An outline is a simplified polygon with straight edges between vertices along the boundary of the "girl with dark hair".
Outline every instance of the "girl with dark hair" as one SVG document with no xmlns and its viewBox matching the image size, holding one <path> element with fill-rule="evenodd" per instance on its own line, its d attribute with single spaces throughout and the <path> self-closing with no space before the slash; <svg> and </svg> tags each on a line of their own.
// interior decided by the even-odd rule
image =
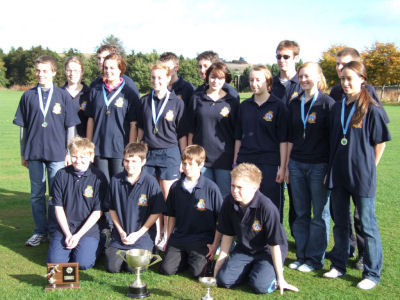
<svg viewBox="0 0 400 300">
<path fill-rule="evenodd" d="M 392 139 L 379 105 L 373 99 L 365 88 L 367 77 L 365 66 L 359 62 L 351 61 L 343 67 L 340 78 L 342 87 L 346 96 L 334 105 L 330 118 L 330 157 L 328 171 L 327 183 L 331 191 L 332 211 L 335 222 L 333 230 L 335 244 L 332 250 L 330 259 L 332 263 L 330 271 L 323 275 L 328 278 L 334 278 L 342 276 L 345 272 L 349 253 L 349 220 L 348 216 L 350 195 L 353 198 L 359 210 L 365 244 L 363 280 L 358 283 L 357 287 L 361 289 L 371 289 L 379 282 L 382 268 L 382 249 L 375 211 L 376 177 L 376 168 L 382 156 L 385 146 L 385 142 Z"/>
</svg>

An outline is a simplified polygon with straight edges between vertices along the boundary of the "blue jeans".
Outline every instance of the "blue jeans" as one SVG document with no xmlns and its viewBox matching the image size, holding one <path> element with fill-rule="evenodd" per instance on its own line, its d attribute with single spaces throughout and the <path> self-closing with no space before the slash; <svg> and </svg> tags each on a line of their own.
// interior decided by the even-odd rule
<svg viewBox="0 0 400 300">
<path fill-rule="evenodd" d="M 221 267 L 216 277 L 218 286 L 229 288 L 231 288 L 243 282 L 247 282 L 252 289 L 257 293 L 272 293 L 277 287 L 276 275 L 271 256 L 269 253 L 264 252 L 253 255 L 242 251 L 235 248 Z"/>
<path fill-rule="evenodd" d="M 58 170 L 64 167 L 64 161 L 57 162 L 39 161 L 28 161 L 29 174 L 31 186 L 31 204 L 33 217 L 35 225 L 34 234 L 48 234 L 48 227 L 46 210 L 46 200 L 45 196 L 46 190 L 46 167 L 47 169 L 48 183 L 49 191 L 50 191 L 54 178 Z M 54 210 L 49 208 L 49 214 L 54 214 Z"/>
<path fill-rule="evenodd" d="M 294 208 L 296 216 L 292 228 L 296 246 L 296 252 L 297 260 L 307 263 L 317 269 L 321 269 L 323 265 L 324 254 L 329 240 L 330 216 L 329 209 L 329 192 L 325 187 L 323 182 L 327 169 L 327 163 L 312 164 L 299 162 L 291 159 L 288 166 Z M 311 219 L 311 209 L 313 217 Z"/>
<path fill-rule="evenodd" d="M 221 192 L 223 198 L 224 198 L 230 194 L 231 180 L 230 174 L 231 170 L 219 169 L 203 167 L 202 171 L 203 175 L 215 182 L 219 188 Z"/>
<path fill-rule="evenodd" d="M 65 249 L 65 237 L 59 235 L 51 238 L 48 252 L 47 263 L 56 263 L 79 262 L 79 269 L 85 270 L 90 268 L 94 266 L 96 259 L 96 252 L 98 247 L 99 241 L 96 237 L 87 237 L 83 236 L 79 241 L 78 245 L 73 249 Z"/>
<path fill-rule="evenodd" d="M 335 187 L 331 192 L 332 212 L 334 217 L 335 223 L 333 230 L 335 244 L 331 252 L 332 267 L 333 267 L 344 273 L 346 272 L 346 265 L 348 260 L 349 250 L 349 235 L 350 227 L 348 214 L 350 202 L 350 195 L 353 199 L 358 209 L 361 222 L 362 232 L 365 241 L 363 278 L 367 278 L 377 283 L 380 281 L 380 277 L 382 266 L 382 249 L 375 211 L 375 198 L 369 198 L 351 194 L 344 187 Z"/>
</svg>

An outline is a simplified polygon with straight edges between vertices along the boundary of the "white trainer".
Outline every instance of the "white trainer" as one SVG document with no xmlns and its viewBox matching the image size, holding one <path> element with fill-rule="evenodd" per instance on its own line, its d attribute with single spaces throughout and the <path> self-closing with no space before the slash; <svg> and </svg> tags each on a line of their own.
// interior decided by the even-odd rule
<svg viewBox="0 0 400 300">
<path fill-rule="evenodd" d="M 357 287 L 364 290 L 368 290 L 374 288 L 376 285 L 376 283 L 369 279 L 366 278 L 364 279 L 357 284 Z"/>
</svg>

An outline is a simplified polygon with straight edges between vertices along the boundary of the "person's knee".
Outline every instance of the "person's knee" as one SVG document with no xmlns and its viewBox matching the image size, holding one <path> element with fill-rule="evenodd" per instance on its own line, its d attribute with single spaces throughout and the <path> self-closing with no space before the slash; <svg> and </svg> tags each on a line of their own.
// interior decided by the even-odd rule
<svg viewBox="0 0 400 300">
<path fill-rule="evenodd" d="M 249 285 L 254 292 L 258 294 L 262 294 L 271 293 L 277 289 L 277 283 L 276 279 L 273 279 L 271 282 L 267 283 L 266 284 L 265 280 L 259 280 L 255 281 L 253 280 L 249 280 Z"/>
<path fill-rule="evenodd" d="M 169 276 L 169 275 L 173 275 L 177 273 L 177 267 L 170 265 L 172 264 L 168 264 L 162 263 L 159 270 L 161 274 Z"/>
<path fill-rule="evenodd" d="M 111 264 L 107 262 L 106 263 L 106 271 L 110 273 L 117 273 L 121 272 L 121 266 L 113 264 Z"/>
<path fill-rule="evenodd" d="M 234 281 L 229 278 L 226 273 L 222 271 L 224 270 L 220 270 L 217 275 L 216 277 L 217 283 L 218 286 L 221 287 L 228 288 L 232 288 L 234 285 Z"/>
<path fill-rule="evenodd" d="M 86 270 L 92 268 L 95 264 L 95 262 L 79 262 L 79 269 L 82 270 Z"/>
</svg>

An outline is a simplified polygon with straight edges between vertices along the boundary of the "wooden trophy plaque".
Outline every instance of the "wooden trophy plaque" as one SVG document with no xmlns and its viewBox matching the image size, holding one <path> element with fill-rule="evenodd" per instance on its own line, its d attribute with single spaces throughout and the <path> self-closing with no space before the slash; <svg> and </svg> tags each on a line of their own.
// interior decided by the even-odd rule
<svg viewBox="0 0 400 300">
<path fill-rule="evenodd" d="M 47 284 L 45 288 L 46 291 L 57 289 L 71 289 L 80 288 L 79 279 L 79 263 L 47 263 L 47 272 L 46 276 L 47 280 Z"/>
</svg>

